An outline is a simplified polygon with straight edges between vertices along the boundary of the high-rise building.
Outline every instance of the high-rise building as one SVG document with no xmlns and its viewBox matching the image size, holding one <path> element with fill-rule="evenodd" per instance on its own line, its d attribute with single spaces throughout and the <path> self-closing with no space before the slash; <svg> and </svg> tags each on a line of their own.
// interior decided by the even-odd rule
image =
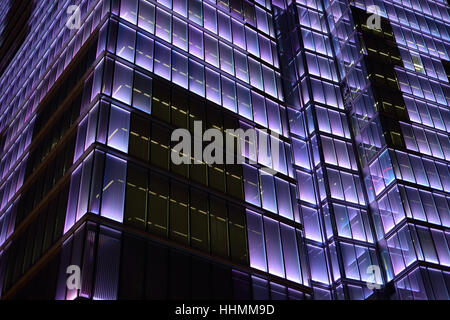
<svg viewBox="0 0 450 320">
<path fill-rule="evenodd" d="M 0 298 L 7 299 L 450 299 L 450 7 L 445 0 L 4 0 L 0 6 Z M 193 139 L 181 152 L 173 135 L 177 128 Z M 258 140 L 247 139 L 234 129 L 257 134 Z M 228 161 L 207 161 L 208 147 L 210 156 Z M 173 161 L 181 154 L 182 164 Z M 230 150 L 228 140 L 237 143 Z"/>
</svg>

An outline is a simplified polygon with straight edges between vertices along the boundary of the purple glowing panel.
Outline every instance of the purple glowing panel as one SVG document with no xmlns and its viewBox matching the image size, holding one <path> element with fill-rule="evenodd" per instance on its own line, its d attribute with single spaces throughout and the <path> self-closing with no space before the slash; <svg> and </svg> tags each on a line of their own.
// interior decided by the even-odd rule
<svg viewBox="0 0 450 320">
<path fill-rule="evenodd" d="M 258 214 L 251 211 L 247 210 L 247 221 L 248 241 L 250 264 L 251 267 L 265 272 L 267 271 L 266 256 L 263 227 L 261 215 Z"/>
<path fill-rule="evenodd" d="M 297 170 L 297 177 L 299 189 L 299 195 L 300 199 L 309 203 L 316 204 L 316 200 L 314 190 L 315 189 L 310 186 L 313 186 L 313 182 L 311 174 L 310 174 Z"/>
<path fill-rule="evenodd" d="M 302 283 L 302 277 L 299 257 L 295 229 L 291 227 L 284 224 L 280 223 L 281 232 L 283 247 L 283 253 L 284 257 L 286 274 L 286 278 L 291 281 L 298 283 Z"/>
<path fill-rule="evenodd" d="M 153 59 L 154 41 L 151 39 L 139 33 L 138 33 L 137 37 L 136 54 L 135 64 L 149 71 L 153 71 Z"/>
<path fill-rule="evenodd" d="M 139 19 L 138 23 L 139 27 L 153 34 L 154 33 L 155 25 L 155 6 L 152 4 L 146 1 L 142 0 L 140 0 L 139 13 Z"/>
<path fill-rule="evenodd" d="M 227 78 L 222 76 L 221 78 L 222 88 L 222 96 L 223 106 L 227 109 L 236 112 L 237 109 L 236 92 L 235 82 Z"/>
<path fill-rule="evenodd" d="M 176 84 L 186 89 L 188 89 L 188 58 L 185 56 L 173 50 L 172 55 L 172 81 Z"/>
<path fill-rule="evenodd" d="M 92 170 L 93 160 L 93 152 L 83 162 L 82 168 L 80 188 L 79 198 L 76 217 L 76 222 L 78 222 L 81 218 L 83 216 L 87 213 L 88 209 L 89 192 L 89 188 L 91 183 Z"/>
<path fill-rule="evenodd" d="M 158 75 L 168 80 L 171 80 L 171 50 L 167 47 L 163 45 L 156 41 L 155 45 L 154 72 Z"/>
<path fill-rule="evenodd" d="M 272 212 L 276 213 L 277 211 L 277 206 L 275 192 L 274 180 L 273 176 L 268 174 L 264 173 L 264 171 L 260 171 L 261 188 L 262 200 L 262 204 L 263 208 Z"/>
<path fill-rule="evenodd" d="M 276 177 L 275 178 L 276 191 L 278 206 L 278 211 L 280 215 L 287 218 L 291 220 L 293 220 L 293 216 L 292 203 L 290 195 L 290 190 L 289 183 Z"/>
<path fill-rule="evenodd" d="M 205 97 L 205 89 L 204 70 L 204 66 L 190 59 L 189 62 L 189 90 L 203 97 Z"/>
<path fill-rule="evenodd" d="M 108 140 L 107 145 L 121 151 L 126 152 L 128 151 L 129 132 L 130 118 L 130 113 L 118 107 L 111 105 L 110 114 L 110 118 L 108 134 Z"/>
<path fill-rule="evenodd" d="M 64 234 L 75 224 L 75 220 L 77 207 L 79 190 L 81 177 L 81 170 L 82 166 L 79 166 L 72 174 L 69 192 L 68 203 L 67 207 L 66 214 L 64 229 Z"/>
<path fill-rule="evenodd" d="M 120 232 L 101 226 L 100 233 L 98 240 L 97 261 L 97 268 L 96 272 L 94 293 L 93 300 L 117 300 L 119 274 L 120 256 Z"/>
<path fill-rule="evenodd" d="M 239 84 L 237 84 L 238 106 L 238 111 L 240 115 L 248 119 L 253 120 L 251 97 L 250 90 L 247 88 Z"/>
<path fill-rule="evenodd" d="M 206 68 L 206 98 L 211 101 L 215 102 L 216 104 L 221 105 L 221 94 L 220 79 L 220 75 L 216 72 L 208 68 Z"/>
<path fill-rule="evenodd" d="M 317 210 L 304 206 L 302 206 L 302 210 L 301 210 L 303 217 L 304 229 L 306 238 L 309 239 L 319 242 L 322 242 L 322 237 L 319 218 L 317 211 Z"/>
<path fill-rule="evenodd" d="M 311 268 L 311 279 L 325 284 L 329 284 L 329 280 L 327 264 L 325 257 L 325 254 L 322 248 L 311 245 L 308 245 L 307 249 L 308 251 L 309 260 Z"/>
<path fill-rule="evenodd" d="M 276 275 L 280 277 L 285 277 L 283 256 L 282 253 L 280 232 L 279 227 L 279 223 L 276 221 L 266 217 L 264 217 L 265 242 L 266 244 L 268 265 L 269 273 Z"/>
<path fill-rule="evenodd" d="M 137 16 L 138 0 L 123 0 L 121 1 L 120 12 L 120 17 L 132 23 L 132 24 L 136 24 L 137 20 Z"/>
<path fill-rule="evenodd" d="M 120 23 L 119 24 L 117 39 L 116 55 L 125 59 L 133 63 L 135 54 L 135 47 L 136 31 Z"/>
<path fill-rule="evenodd" d="M 131 105 L 132 93 L 133 69 L 130 68 L 116 61 L 115 67 L 114 80 L 113 86 L 112 97 L 126 104 Z"/>
<path fill-rule="evenodd" d="M 101 214 L 102 216 L 118 222 L 123 222 L 124 195 L 125 195 L 126 168 L 127 166 L 125 161 L 108 154 L 106 157 L 105 168 L 105 173 L 103 185 L 103 194 L 101 206 Z"/>
<path fill-rule="evenodd" d="M 177 18 L 173 18 L 173 38 L 172 43 L 179 48 L 185 51 L 188 51 L 188 41 L 187 26 L 186 22 L 183 21 Z"/>
<path fill-rule="evenodd" d="M 204 56 L 203 39 L 203 32 L 196 28 L 192 26 L 189 26 L 189 52 L 195 56 L 203 60 Z"/>
<path fill-rule="evenodd" d="M 254 92 L 252 92 L 252 97 L 253 113 L 255 122 L 265 127 L 267 127 L 267 113 L 266 109 L 265 100 L 262 96 Z"/>
<path fill-rule="evenodd" d="M 244 188 L 245 198 L 246 202 L 253 204 L 260 207 L 260 197 L 259 184 L 258 173 L 257 169 L 251 166 L 244 164 L 243 167 L 244 184 Z"/>
</svg>

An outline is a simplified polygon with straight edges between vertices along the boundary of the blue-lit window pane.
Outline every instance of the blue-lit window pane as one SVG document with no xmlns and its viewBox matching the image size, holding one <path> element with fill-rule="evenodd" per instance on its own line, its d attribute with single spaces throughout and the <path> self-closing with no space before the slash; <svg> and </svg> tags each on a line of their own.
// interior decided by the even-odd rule
<svg viewBox="0 0 450 320">
<path fill-rule="evenodd" d="M 264 83 L 264 88 L 265 92 L 274 97 L 277 97 L 277 92 L 276 87 L 275 76 L 274 71 L 270 69 L 265 66 L 264 65 L 262 69 L 263 73 Z"/>
<path fill-rule="evenodd" d="M 220 69 L 232 75 L 234 75 L 234 66 L 233 51 L 231 47 L 221 42 L 220 42 L 219 46 L 220 52 Z"/>
<path fill-rule="evenodd" d="M 216 9 L 209 5 L 205 3 L 204 4 L 204 27 L 208 30 L 216 34 L 217 34 L 217 14 Z"/>
<path fill-rule="evenodd" d="M 156 26 L 155 35 L 165 40 L 170 43 L 171 41 L 172 30 L 171 27 L 171 15 L 165 11 L 158 8 L 157 7 L 156 16 Z"/>
<path fill-rule="evenodd" d="M 110 119 L 108 131 L 108 140 L 107 144 L 112 147 L 116 149 L 124 152 L 128 152 L 129 129 L 130 117 L 130 113 L 118 107 L 111 105 L 110 114 Z"/>
<path fill-rule="evenodd" d="M 236 112 L 237 108 L 236 93 L 235 83 L 227 78 L 222 76 L 221 78 L 222 80 L 222 96 L 223 106 L 228 109 L 232 111 Z"/>
<path fill-rule="evenodd" d="M 163 45 L 156 41 L 155 46 L 155 57 L 154 72 L 158 75 L 168 80 L 170 80 L 171 72 L 171 50 L 167 47 Z"/>
<path fill-rule="evenodd" d="M 245 197 L 245 201 L 254 205 L 259 206 L 261 205 L 260 198 L 260 190 L 259 185 L 258 170 L 251 166 L 244 164 L 243 165 L 244 188 Z"/>
<path fill-rule="evenodd" d="M 200 0 L 190 0 L 189 2 L 188 0 L 189 6 L 189 12 L 188 10 L 189 15 L 188 16 L 190 20 L 202 26 L 203 26 L 203 20 L 202 1 Z"/>
<path fill-rule="evenodd" d="M 329 185 L 332 197 L 337 199 L 344 200 L 344 196 L 342 188 L 340 176 L 338 171 L 331 169 L 327 169 L 329 181 Z"/>
<path fill-rule="evenodd" d="M 264 97 L 254 92 L 252 92 L 252 101 L 254 117 L 255 122 L 265 127 L 267 127 L 267 115 Z"/>
<path fill-rule="evenodd" d="M 176 84 L 183 87 L 183 88 L 188 89 L 188 58 L 185 56 L 175 51 L 172 51 L 172 81 Z"/>
<path fill-rule="evenodd" d="M 248 59 L 249 63 L 250 83 L 253 86 L 261 90 L 263 90 L 263 83 L 261 67 L 260 63 L 250 58 Z"/>
<path fill-rule="evenodd" d="M 250 262 L 250 266 L 253 268 L 264 271 L 267 271 L 267 268 L 264 235 L 261 215 L 258 214 L 251 211 L 247 210 L 247 222 L 248 242 Z"/>
<path fill-rule="evenodd" d="M 322 237 L 320 224 L 319 217 L 317 211 L 317 210 L 304 206 L 303 205 L 301 209 L 302 213 L 305 233 L 305 237 L 308 239 L 314 240 L 315 241 L 322 242 Z"/>
<path fill-rule="evenodd" d="M 116 52 L 117 56 L 121 57 L 131 62 L 134 62 L 135 52 L 135 46 L 136 32 L 132 29 L 120 23 L 119 24 L 118 32 L 117 45 Z"/>
<path fill-rule="evenodd" d="M 113 88 L 112 93 L 112 97 L 124 103 L 131 105 L 132 91 L 133 73 L 132 69 L 120 63 L 116 62 L 115 67 Z"/>
<path fill-rule="evenodd" d="M 229 16 L 225 14 L 220 11 L 218 11 L 218 17 L 219 35 L 220 37 L 227 40 L 231 42 L 232 41 L 231 32 L 231 21 Z"/>
<path fill-rule="evenodd" d="M 217 39 L 205 34 L 205 61 L 218 68 L 219 66 L 219 50 L 218 43 Z"/>
<path fill-rule="evenodd" d="M 189 60 L 189 90 L 203 97 L 205 96 L 205 87 L 204 72 L 204 66 L 190 59 Z"/>
<path fill-rule="evenodd" d="M 275 213 L 277 212 L 277 205 L 276 201 L 275 192 L 274 179 L 272 175 L 266 174 L 262 171 L 260 171 L 261 187 L 262 203 L 262 207 L 265 209 Z"/>
<path fill-rule="evenodd" d="M 134 24 L 136 24 L 137 20 L 137 16 L 138 0 L 122 0 L 121 2 L 120 13 L 120 17 Z"/>
<path fill-rule="evenodd" d="M 181 15 L 185 17 L 187 17 L 187 0 L 173 0 L 173 10 Z"/>
<path fill-rule="evenodd" d="M 123 222 L 123 214 L 125 190 L 126 172 L 126 168 L 127 166 L 125 161 L 113 156 L 107 154 L 105 164 L 105 173 L 103 187 L 103 192 L 101 210 L 101 214 L 102 216 L 118 222 Z"/>
<path fill-rule="evenodd" d="M 282 216 L 287 218 L 293 220 L 292 202 L 291 200 L 289 187 L 289 183 L 276 177 L 275 178 L 276 191 L 278 206 L 278 213 Z"/>
<path fill-rule="evenodd" d="M 238 108 L 239 114 L 244 117 L 248 119 L 253 120 L 253 116 L 251 99 L 250 90 L 247 88 L 237 83 Z"/>
<path fill-rule="evenodd" d="M 268 265 L 269 273 L 276 275 L 285 278 L 283 257 L 281 247 L 281 241 L 279 227 L 279 223 L 276 221 L 266 217 L 264 217 L 264 222 L 265 238 L 267 254 Z"/>
<path fill-rule="evenodd" d="M 220 79 L 220 75 L 216 72 L 208 68 L 206 68 L 206 95 L 207 99 L 214 102 L 219 105 L 221 105 L 221 94 Z"/>
<path fill-rule="evenodd" d="M 189 52 L 195 56 L 203 60 L 204 56 L 203 39 L 203 32 L 196 28 L 190 25 L 189 30 Z"/>
<path fill-rule="evenodd" d="M 343 261 L 343 265 L 345 272 L 347 278 L 356 280 L 360 280 L 360 277 L 356 258 L 355 254 L 355 250 L 353 245 L 345 243 L 341 243 L 341 248 Z"/>
<path fill-rule="evenodd" d="M 248 65 L 246 55 L 243 54 L 235 50 L 234 52 L 235 64 L 236 77 L 245 82 L 248 83 L 249 81 Z"/>
<path fill-rule="evenodd" d="M 425 260 L 425 261 L 433 263 L 439 263 L 429 229 L 425 227 L 420 226 L 416 226 L 417 233 L 419 237 L 421 246 Z"/>
<path fill-rule="evenodd" d="M 154 33 L 155 25 L 155 6 L 144 0 L 140 0 L 139 7 L 139 13 L 138 26 L 143 29 L 153 34 Z"/>
<path fill-rule="evenodd" d="M 420 220 L 422 221 L 426 221 L 426 218 L 425 213 L 422 206 L 420 197 L 417 188 L 405 187 L 409 203 L 414 219 Z"/>
<path fill-rule="evenodd" d="M 311 267 L 311 279 L 322 283 L 329 284 L 328 269 L 324 250 L 322 248 L 311 245 L 308 245 L 307 247 L 310 265 Z"/>
<path fill-rule="evenodd" d="M 306 173 L 301 171 L 297 171 L 297 175 L 300 201 L 301 200 L 306 201 L 306 202 L 314 204 L 316 203 L 313 181 L 311 174 Z"/>
<path fill-rule="evenodd" d="M 247 27 L 246 26 L 245 31 L 247 44 L 247 48 L 248 52 L 258 57 L 259 57 L 259 49 L 257 33 L 251 29 Z"/>
<path fill-rule="evenodd" d="M 136 54 L 136 65 L 137 65 L 149 71 L 153 71 L 153 58 L 154 44 L 153 40 L 139 33 L 137 37 Z"/>
<path fill-rule="evenodd" d="M 173 38 L 172 43 L 176 46 L 180 48 L 185 51 L 188 51 L 188 37 L 187 26 L 186 22 L 183 21 L 177 18 L 173 18 Z"/>
<path fill-rule="evenodd" d="M 302 283 L 302 276 L 299 261 L 299 256 L 298 252 L 296 236 L 294 228 L 291 227 L 284 224 L 280 223 L 281 232 L 283 247 L 284 258 L 285 262 L 286 278 L 291 281 L 298 283 Z"/>
<path fill-rule="evenodd" d="M 141 73 L 136 71 L 135 73 L 133 93 L 133 107 L 134 107 L 144 112 L 149 114 L 151 113 L 152 91 L 152 79 L 149 77 Z"/>
</svg>

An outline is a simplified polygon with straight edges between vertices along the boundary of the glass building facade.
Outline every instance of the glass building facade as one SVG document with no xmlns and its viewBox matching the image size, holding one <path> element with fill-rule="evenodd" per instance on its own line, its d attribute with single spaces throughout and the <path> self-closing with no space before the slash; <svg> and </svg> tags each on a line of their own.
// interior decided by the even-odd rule
<svg viewBox="0 0 450 320">
<path fill-rule="evenodd" d="M 0 297 L 6 299 L 36 298 L 55 299 L 339 299 L 450 299 L 450 6 L 442 0 L 42 0 L 2 1 L 0 12 Z M 175 144 L 171 139 L 172 131 L 181 127 L 193 133 L 198 120 L 204 130 L 253 129 L 263 134 L 264 151 L 234 150 L 249 160 L 244 164 L 209 164 L 192 153 L 192 164 L 175 165 L 171 160 Z M 66 286 L 68 266 L 77 266 L 82 270 L 79 289 Z M 373 19 L 379 19 L 379 28 L 372 28 Z M 79 21 L 79 29 L 68 24 Z"/>
</svg>

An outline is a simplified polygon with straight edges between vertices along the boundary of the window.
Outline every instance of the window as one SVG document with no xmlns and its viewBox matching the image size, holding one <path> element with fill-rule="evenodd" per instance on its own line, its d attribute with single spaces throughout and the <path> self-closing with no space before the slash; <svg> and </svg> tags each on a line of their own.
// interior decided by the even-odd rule
<svg viewBox="0 0 450 320">
<path fill-rule="evenodd" d="M 110 114 L 110 118 L 108 132 L 108 138 L 107 145 L 121 151 L 126 152 L 128 151 L 129 130 L 130 114 L 129 112 L 122 109 L 111 104 Z"/>
<path fill-rule="evenodd" d="M 189 195 L 188 188 L 183 184 L 171 181 L 170 208 L 170 216 L 169 220 L 170 224 L 170 238 L 178 242 L 186 244 L 188 243 L 188 233 L 189 227 L 188 218 L 189 220 L 188 211 Z"/>
<path fill-rule="evenodd" d="M 130 163 L 128 166 L 127 174 L 126 197 L 124 215 L 124 223 L 130 225 L 146 230 L 146 226 L 148 183 L 147 171 Z"/>
<path fill-rule="evenodd" d="M 266 217 L 264 217 L 265 245 L 266 243 L 267 256 L 269 273 L 276 275 L 280 277 L 285 277 L 283 256 L 282 253 L 280 232 L 279 227 L 279 223 L 276 221 Z"/>
<path fill-rule="evenodd" d="M 218 68 L 219 66 L 219 54 L 218 43 L 217 39 L 205 34 L 204 36 L 205 38 L 205 61 Z"/>
<path fill-rule="evenodd" d="M 246 202 L 253 204 L 260 207 L 260 191 L 259 184 L 258 173 L 257 169 L 249 165 L 243 164 L 244 187 L 244 189 Z"/>
<path fill-rule="evenodd" d="M 133 63 L 135 55 L 135 48 L 136 32 L 132 29 L 120 23 L 119 23 L 116 52 L 117 56 L 121 57 Z"/>
<path fill-rule="evenodd" d="M 175 51 L 172 51 L 172 81 L 176 84 L 186 89 L 188 88 L 188 58 L 185 56 Z"/>
<path fill-rule="evenodd" d="M 133 73 L 132 69 L 118 62 L 115 63 L 114 81 L 113 86 L 112 97 L 126 104 L 131 105 L 132 91 Z"/>
<path fill-rule="evenodd" d="M 247 210 L 247 224 L 248 240 L 250 263 L 251 267 L 265 272 L 267 271 L 266 258 L 266 254 L 264 242 L 264 235 L 261 215 L 260 215 L 249 210 Z"/>
<path fill-rule="evenodd" d="M 133 107 L 142 111 L 149 114 L 151 113 L 152 89 L 152 79 L 149 77 L 141 73 L 136 71 L 134 77 L 133 100 Z"/>
<path fill-rule="evenodd" d="M 149 71 L 153 71 L 153 54 L 154 44 L 153 40 L 139 33 L 137 34 L 136 57 L 136 65 L 137 65 Z"/>
<path fill-rule="evenodd" d="M 221 105 L 221 94 L 220 79 L 220 75 L 216 72 L 208 68 L 206 68 L 206 95 L 207 99 L 214 102 L 219 105 Z"/>
<path fill-rule="evenodd" d="M 203 32 L 196 28 L 192 26 L 189 26 L 189 52 L 195 56 L 203 60 L 204 56 L 203 39 Z"/>
<path fill-rule="evenodd" d="M 231 32 L 231 24 L 230 17 L 220 11 L 218 13 L 218 18 L 219 36 L 222 38 L 227 40 L 231 42 L 232 41 Z"/>
<path fill-rule="evenodd" d="M 231 47 L 221 42 L 220 42 L 219 46 L 220 50 L 220 69 L 232 75 L 234 75 L 234 66 L 233 51 Z"/>
<path fill-rule="evenodd" d="M 173 44 L 179 48 L 185 51 L 188 51 L 188 43 L 187 24 L 183 21 L 179 19 L 174 17 L 173 20 Z"/>
<path fill-rule="evenodd" d="M 277 204 L 275 194 L 275 187 L 274 183 L 273 176 L 265 173 L 262 171 L 260 171 L 261 187 L 262 203 L 262 207 L 265 209 L 275 213 L 277 212 Z"/>
<path fill-rule="evenodd" d="M 189 19 L 194 22 L 201 26 L 203 26 L 203 20 L 202 1 L 200 0 L 191 0 L 187 2 L 189 3 L 189 9 L 188 14 L 189 12 Z"/>
<path fill-rule="evenodd" d="M 120 13 L 120 17 L 132 23 L 132 24 L 136 24 L 137 20 L 137 11 L 138 1 L 136 0 L 123 0 L 122 2 L 121 0 Z"/>
<path fill-rule="evenodd" d="M 158 75 L 168 80 L 170 80 L 171 70 L 171 50 L 167 47 L 157 42 L 156 41 L 155 48 L 155 59 L 154 72 Z"/>
<path fill-rule="evenodd" d="M 172 28 L 171 24 L 172 16 L 164 10 L 157 8 L 156 15 L 156 28 L 155 35 L 166 41 L 170 43 L 171 42 Z"/>
<path fill-rule="evenodd" d="M 107 154 L 105 162 L 105 172 L 103 186 L 101 209 L 101 216 L 123 223 L 124 195 L 125 197 L 125 183 L 127 166 L 126 161 L 120 159 L 111 155 Z"/>
<path fill-rule="evenodd" d="M 139 7 L 139 15 L 138 26 L 143 29 L 153 34 L 154 34 L 155 24 L 155 6 L 144 0 L 140 0 Z"/>
</svg>

